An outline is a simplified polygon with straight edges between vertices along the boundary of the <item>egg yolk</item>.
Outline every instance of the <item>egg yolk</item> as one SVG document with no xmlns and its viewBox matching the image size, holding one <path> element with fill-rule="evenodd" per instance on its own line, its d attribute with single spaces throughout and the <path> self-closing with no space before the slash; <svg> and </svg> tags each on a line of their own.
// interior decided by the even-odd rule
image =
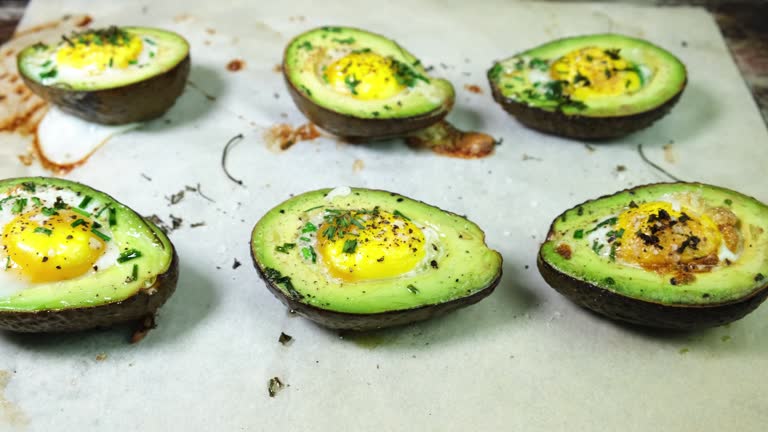
<svg viewBox="0 0 768 432">
<path fill-rule="evenodd" d="M 395 67 L 392 60 L 373 53 L 352 53 L 337 60 L 328 66 L 324 72 L 324 78 L 331 86 L 339 92 L 350 95 L 360 100 L 384 99 L 389 98 L 402 91 L 405 87 L 397 80 Z"/>
<path fill-rule="evenodd" d="M 325 222 L 318 228 L 318 250 L 331 275 L 346 281 L 355 281 L 390 278 L 412 271 L 425 255 L 424 245 L 425 241 L 423 232 L 413 222 L 384 211 L 376 211 L 367 213 L 351 212 L 347 216 L 356 219 L 357 223 L 342 224 L 347 227 L 329 238 L 324 234 L 329 227 L 339 226 L 338 221 Z"/>
<path fill-rule="evenodd" d="M 686 264 L 716 265 L 719 260 L 718 253 L 722 240 L 722 235 L 717 224 L 706 214 L 698 215 L 690 209 L 682 208 L 678 211 L 674 210 L 671 204 L 666 202 L 650 202 L 628 209 L 619 215 L 614 229 L 622 233 L 619 246 L 616 251 L 616 258 L 624 262 L 639 265 L 645 268 L 660 270 Z"/>
<path fill-rule="evenodd" d="M 56 64 L 78 69 L 89 68 L 99 72 L 104 71 L 107 67 L 123 69 L 136 62 L 143 49 L 141 38 L 133 36 L 118 29 L 111 29 L 106 31 L 74 35 L 66 40 L 58 49 L 56 53 Z"/>
<path fill-rule="evenodd" d="M 36 211 L 27 212 L 16 217 L 3 228 L 3 245 L 15 268 L 31 282 L 49 282 L 67 280 L 84 274 L 90 270 L 105 251 L 105 242 L 90 231 L 94 222 L 68 210 L 59 210 L 58 214 L 47 217 Z"/>
<path fill-rule="evenodd" d="M 551 79 L 565 81 L 564 92 L 576 100 L 584 100 L 598 96 L 615 96 L 634 92 L 641 88 L 642 80 L 636 69 L 626 60 L 621 57 L 618 50 L 590 47 L 570 52 L 553 63 L 550 68 Z"/>
</svg>

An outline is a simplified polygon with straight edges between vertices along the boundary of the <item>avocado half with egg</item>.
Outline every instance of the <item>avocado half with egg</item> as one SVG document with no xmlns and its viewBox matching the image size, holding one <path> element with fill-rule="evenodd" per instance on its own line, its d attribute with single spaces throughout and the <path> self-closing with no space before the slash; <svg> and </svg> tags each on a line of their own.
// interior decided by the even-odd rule
<svg viewBox="0 0 768 432">
<path fill-rule="evenodd" d="M 491 294 L 501 277 L 501 255 L 486 246 L 483 233 L 479 227 L 465 218 L 418 201 L 385 191 L 343 187 L 309 192 L 293 197 L 269 211 L 256 225 L 252 234 L 252 255 L 256 268 L 270 290 L 290 309 L 325 327 L 350 330 L 368 330 L 394 326 L 427 319 L 477 302 Z"/>
<path fill-rule="evenodd" d="M 586 202 L 568 210 L 556 218 L 539 252 L 538 267 L 547 283 L 574 302 L 611 318 L 646 326 L 676 329 L 694 329 L 722 325 L 739 319 L 758 307 L 768 295 L 768 207 L 755 199 L 725 188 L 693 183 L 669 183 L 642 186 Z"/>
<path fill-rule="evenodd" d="M 687 81 L 686 69 L 682 62 L 671 53 L 647 41 L 616 34 L 598 34 L 560 39 L 541 45 L 494 64 L 487 74 L 494 99 L 506 110 L 524 125 L 547 133 L 580 139 L 604 139 L 622 136 L 647 127 L 667 114 L 681 96 Z"/>
<path fill-rule="evenodd" d="M 140 322 L 153 317 L 156 311 L 175 290 L 178 274 L 178 260 L 173 245 L 160 229 L 108 195 L 81 184 L 60 179 L 36 177 L 0 180 L 0 228 L 2 232 L 0 255 L 0 329 L 22 332 L 52 332 L 75 331 L 127 322 Z"/>
<path fill-rule="evenodd" d="M 333 134 L 350 139 L 381 139 L 404 136 L 411 132 L 427 128 L 443 119 L 452 108 L 455 96 L 452 84 L 446 80 L 430 77 L 420 61 L 394 41 L 381 35 L 350 27 L 322 27 L 302 33 L 289 43 L 284 53 L 283 72 L 291 96 L 298 107 L 310 121 Z"/>
<path fill-rule="evenodd" d="M 190 68 L 189 45 L 185 39 L 178 34 L 160 29 L 140 27 L 110 27 L 106 29 L 92 30 L 62 36 L 62 40 L 55 44 L 37 43 L 26 48 L 18 54 L 17 63 L 20 74 L 27 85 L 34 93 L 65 111 L 89 121 L 105 124 L 122 124 L 149 120 L 159 117 L 171 107 L 183 91 Z"/>
</svg>

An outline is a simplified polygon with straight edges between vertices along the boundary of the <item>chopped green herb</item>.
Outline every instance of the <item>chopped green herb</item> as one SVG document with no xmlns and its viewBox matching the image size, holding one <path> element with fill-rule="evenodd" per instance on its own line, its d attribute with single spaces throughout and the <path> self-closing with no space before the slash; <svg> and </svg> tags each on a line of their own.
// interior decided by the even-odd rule
<svg viewBox="0 0 768 432">
<path fill-rule="evenodd" d="M 495 63 L 493 67 L 489 70 L 488 75 L 491 80 L 497 80 L 503 71 L 503 68 L 500 63 Z"/>
<path fill-rule="evenodd" d="M 611 262 L 615 262 L 615 260 L 616 250 L 619 243 L 615 242 L 611 244 L 611 246 L 609 254 L 609 258 Z"/>
<path fill-rule="evenodd" d="M 324 31 L 336 33 L 339 33 L 343 30 L 339 27 L 337 27 L 327 26 L 322 28 Z"/>
<path fill-rule="evenodd" d="M 116 209 L 114 208 L 109 208 L 108 215 L 108 222 L 110 227 L 111 227 L 115 226 L 117 222 L 116 217 Z"/>
<path fill-rule="evenodd" d="M 362 82 L 358 80 L 357 80 L 355 76 L 351 74 L 346 76 L 344 81 L 350 91 L 353 95 L 357 95 L 356 87 Z"/>
<path fill-rule="evenodd" d="M 111 68 L 113 67 L 113 59 L 114 58 L 110 57 L 108 66 Z"/>
<path fill-rule="evenodd" d="M 37 197 L 31 197 L 31 200 L 35 206 L 42 206 L 42 201 Z"/>
<path fill-rule="evenodd" d="M 54 203 L 54 208 L 58 210 L 65 209 L 68 207 L 66 203 L 60 198 L 62 197 L 57 197 Z"/>
<path fill-rule="evenodd" d="M 731 199 L 725 199 L 724 202 L 726 205 L 731 206 L 733 202 L 732 201 Z"/>
<path fill-rule="evenodd" d="M 83 224 L 85 223 L 85 220 L 80 218 L 79 218 L 70 224 L 73 228 Z"/>
<path fill-rule="evenodd" d="M 317 227 L 313 224 L 311 222 L 307 222 L 303 228 L 302 231 L 302 233 L 306 233 L 315 232 L 317 231 Z"/>
<path fill-rule="evenodd" d="M 72 206 L 71 210 L 79 214 L 88 218 L 92 218 L 93 217 L 90 213 L 79 208 L 73 207 Z"/>
<path fill-rule="evenodd" d="M 142 256 L 141 252 L 135 249 L 128 249 L 120 254 L 117 260 L 118 263 L 122 263 L 138 258 Z"/>
<path fill-rule="evenodd" d="M 309 242 L 310 240 L 310 238 L 303 236 L 298 239 L 302 241 Z"/>
<path fill-rule="evenodd" d="M 618 219 L 617 217 L 612 217 L 610 218 L 605 220 L 599 223 L 593 228 L 590 230 L 586 231 L 586 233 L 590 233 L 604 226 L 609 225 L 615 225 Z"/>
<path fill-rule="evenodd" d="M 296 290 L 291 281 L 291 278 L 287 276 L 283 276 L 280 271 L 276 270 L 276 269 L 268 267 L 264 269 L 264 274 L 267 279 L 268 280 L 277 285 L 283 285 L 283 286 L 293 298 L 299 300 L 303 298 L 303 295 Z"/>
<path fill-rule="evenodd" d="M 156 57 L 155 56 L 155 52 L 151 51 L 149 53 L 149 57 L 152 58 Z"/>
<path fill-rule="evenodd" d="M 584 230 L 582 229 L 577 229 L 579 230 L 575 230 L 574 233 L 573 237 L 576 239 L 582 239 L 584 235 Z"/>
<path fill-rule="evenodd" d="M 311 263 L 316 263 L 317 257 L 317 255 L 313 247 L 309 246 L 307 247 L 303 247 L 301 250 L 302 255 L 305 260 L 310 260 L 313 262 Z"/>
<path fill-rule="evenodd" d="M 409 284 L 408 286 L 407 284 L 407 289 L 413 294 L 418 294 L 419 292 L 418 288 L 411 284 Z"/>
<path fill-rule="evenodd" d="M 350 254 L 354 253 L 356 249 L 357 245 L 357 240 L 353 239 L 347 239 L 349 240 L 345 240 L 342 250 L 343 253 Z"/>
<path fill-rule="evenodd" d="M 393 214 L 395 217 L 399 217 L 405 220 L 409 221 L 411 220 L 410 218 L 406 216 L 398 210 L 394 210 Z"/>
<path fill-rule="evenodd" d="M 607 56 L 613 60 L 619 60 L 620 58 L 620 49 L 618 48 L 616 49 L 607 49 L 604 51 Z"/>
<path fill-rule="evenodd" d="M 55 209 L 48 207 L 43 207 L 41 211 L 42 214 L 46 216 L 51 216 L 58 215 L 58 213 Z"/>
<path fill-rule="evenodd" d="M 290 250 L 296 247 L 296 243 L 285 243 L 281 246 L 276 246 L 275 249 L 278 252 L 285 253 L 283 254 L 288 254 Z"/>
<path fill-rule="evenodd" d="M 138 278 L 138 264 L 134 264 L 132 268 L 131 278 L 131 282 L 133 282 L 137 280 Z"/>
<path fill-rule="evenodd" d="M 5 264 L 4 269 L 5 270 L 7 271 L 10 267 L 10 256 L 6 256 Z"/>
<path fill-rule="evenodd" d="M 605 245 L 600 243 L 599 244 L 597 240 L 594 240 L 592 246 L 592 251 L 599 255 L 600 253 L 600 252 Z"/>
<path fill-rule="evenodd" d="M 110 237 L 93 227 L 91 230 L 91 232 L 100 238 L 104 241 L 107 242 L 111 240 L 111 237 Z M 118 262 L 120 262 L 119 259 L 118 257 Z"/>
<path fill-rule="evenodd" d="M 12 213 L 15 214 L 21 213 L 23 211 L 27 204 L 27 199 L 25 198 L 17 198 L 14 202 L 14 204 L 11 210 Z"/>
<path fill-rule="evenodd" d="M 301 89 L 308 95 L 306 96 L 312 96 L 312 93 L 310 89 L 303 85 L 300 85 Z"/>
<path fill-rule="evenodd" d="M 312 44 L 308 41 L 305 40 L 300 44 L 298 46 L 299 49 L 311 50 L 313 48 Z"/>
<path fill-rule="evenodd" d="M 547 61 L 542 59 L 536 58 L 532 58 L 529 62 L 529 68 L 533 69 L 537 69 L 545 72 L 549 69 L 549 65 Z"/>
<path fill-rule="evenodd" d="M 139 64 L 138 63 L 138 61 L 136 60 L 130 60 L 128 63 L 128 64 L 133 65 Z"/>
<path fill-rule="evenodd" d="M 21 185 L 22 186 L 24 190 L 34 193 L 36 191 L 36 187 L 35 183 L 31 182 L 22 182 Z"/>
<path fill-rule="evenodd" d="M 332 40 L 340 44 L 353 44 L 355 41 L 356 40 L 352 37 L 342 39 L 334 38 Z"/>
<path fill-rule="evenodd" d="M 608 277 L 604 279 L 604 283 L 607 285 L 613 285 L 615 284 L 615 280 L 613 278 L 609 277 Z"/>
<path fill-rule="evenodd" d="M 85 195 L 78 206 L 81 209 L 85 209 L 89 205 L 92 200 L 92 197 L 88 195 Z"/>
<path fill-rule="evenodd" d="M 324 207 L 322 205 L 318 205 L 320 206 L 317 206 L 304 210 L 305 213 L 314 210 Z"/>
<path fill-rule="evenodd" d="M 52 234 L 52 230 L 47 228 L 41 227 L 36 227 L 33 232 L 35 233 L 44 234 L 48 236 L 49 236 Z"/>
<path fill-rule="evenodd" d="M 57 70 L 55 67 L 51 69 L 40 73 L 39 76 L 40 79 L 55 78 L 57 75 Z"/>
<path fill-rule="evenodd" d="M 149 44 L 152 45 L 156 45 L 156 44 L 153 40 L 145 38 L 144 37 L 144 41 Z"/>
<path fill-rule="evenodd" d="M 94 217 L 96 218 L 100 218 L 101 214 L 109 208 L 110 208 L 112 203 L 108 203 L 108 204 L 104 206 L 96 213 Z"/>
<path fill-rule="evenodd" d="M 400 62 L 395 59 L 391 59 L 393 65 L 395 70 L 395 77 L 399 84 L 404 85 L 408 87 L 412 87 L 416 85 L 416 80 L 421 80 L 428 84 L 430 83 L 429 79 L 420 74 L 416 72 L 408 65 L 404 63 Z"/>
</svg>

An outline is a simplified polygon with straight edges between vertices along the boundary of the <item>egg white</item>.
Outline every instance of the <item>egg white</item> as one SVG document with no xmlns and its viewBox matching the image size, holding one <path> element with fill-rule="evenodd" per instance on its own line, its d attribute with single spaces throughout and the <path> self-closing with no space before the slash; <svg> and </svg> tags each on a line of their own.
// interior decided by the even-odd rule
<svg viewBox="0 0 768 432">
<path fill-rule="evenodd" d="M 34 193 L 20 187 L 12 193 L 0 193 L 0 201 L 10 196 L 27 199 L 27 205 L 22 213 L 31 210 L 35 204 L 31 202 L 31 197 L 37 197 L 45 207 L 53 207 L 58 196 L 62 201 L 72 207 L 78 207 L 84 197 L 73 191 L 65 189 L 59 190 L 51 186 L 46 187 L 37 185 Z M 29 281 L 19 272 L 11 268 L 5 268 L 8 261 L 8 255 L 4 248 L 0 248 L 0 298 L 6 298 L 23 290 L 56 282 L 34 283 Z M 101 271 L 114 265 L 121 252 L 113 240 L 106 242 L 103 255 L 96 261 L 95 266 Z M 0 212 L 0 230 L 4 230 L 7 225 L 19 215 L 13 214 L 12 210 L 14 199 L 4 203 Z M 84 210 L 93 214 L 103 207 L 105 203 L 101 203 L 95 197 Z M 110 237 L 114 237 L 107 223 L 101 221 L 103 226 L 98 230 Z M 75 279 L 86 278 L 95 272 L 92 268 L 90 271 Z M 40 219 L 46 219 L 42 215 Z"/>
</svg>

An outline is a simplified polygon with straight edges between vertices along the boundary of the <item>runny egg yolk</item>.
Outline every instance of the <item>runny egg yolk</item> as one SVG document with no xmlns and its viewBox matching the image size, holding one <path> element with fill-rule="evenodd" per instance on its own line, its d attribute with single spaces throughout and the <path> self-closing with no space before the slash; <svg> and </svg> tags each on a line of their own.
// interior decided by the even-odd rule
<svg viewBox="0 0 768 432">
<path fill-rule="evenodd" d="M 619 50 L 615 50 L 591 47 L 570 52 L 557 60 L 550 66 L 550 75 L 552 79 L 566 82 L 563 89 L 565 93 L 577 100 L 584 100 L 598 96 L 614 96 L 631 93 L 640 89 L 642 85 L 642 80 L 637 70 L 626 60 L 619 55 Z"/>
<path fill-rule="evenodd" d="M 100 72 L 109 67 L 122 69 L 127 67 L 131 64 L 135 64 L 143 49 L 142 39 L 116 29 L 109 33 L 91 33 L 77 36 L 73 36 L 60 46 L 56 53 L 56 62 L 58 66 L 65 65 L 76 69 L 91 68 Z"/>
<path fill-rule="evenodd" d="M 324 72 L 324 78 L 331 86 L 339 92 L 350 95 L 360 100 L 384 99 L 389 98 L 402 91 L 405 87 L 398 82 L 392 60 L 373 53 L 351 53 L 337 60 L 328 66 Z"/>
<path fill-rule="evenodd" d="M 68 210 L 59 210 L 58 214 L 47 217 L 36 211 L 27 212 L 16 217 L 3 228 L 3 242 L 6 252 L 20 273 L 32 282 L 49 282 L 67 280 L 84 274 L 90 270 L 105 251 L 105 242 L 91 231 L 92 221 Z"/>
<path fill-rule="evenodd" d="M 650 202 L 628 209 L 619 215 L 614 230 L 622 233 L 616 252 L 617 260 L 638 265 L 645 268 L 661 270 L 684 264 L 698 264 L 710 267 L 718 262 L 718 253 L 723 237 L 718 225 L 706 214 L 699 215 L 690 209 L 682 208 L 678 211 L 668 202 Z"/>
<path fill-rule="evenodd" d="M 378 212 L 362 214 L 351 211 L 350 216 L 355 218 L 363 228 L 351 223 L 343 232 L 328 238 L 324 235 L 318 235 L 318 251 L 331 275 L 346 281 L 355 281 L 390 278 L 406 273 L 414 269 L 425 256 L 425 238 L 422 230 L 410 221 L 387 212 L 377 211 Z M 329 226 L 327 222 L 319 227 L 318 233 L 325 233 Z"/>
</svg>

